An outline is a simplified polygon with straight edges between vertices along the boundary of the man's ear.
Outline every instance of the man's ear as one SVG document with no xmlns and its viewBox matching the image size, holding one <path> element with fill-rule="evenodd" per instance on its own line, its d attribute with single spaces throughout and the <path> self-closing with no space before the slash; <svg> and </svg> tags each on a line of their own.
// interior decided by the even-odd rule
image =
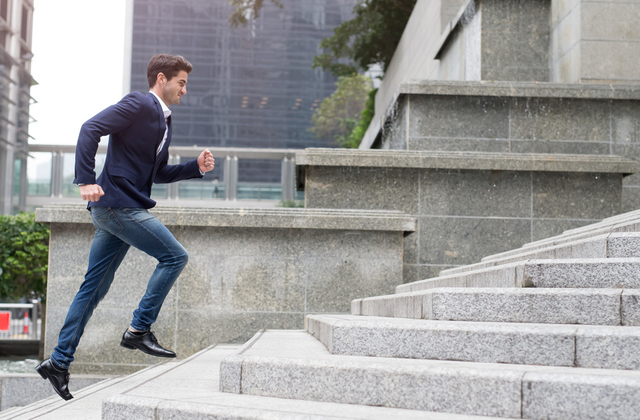
<svg viewBox="0 0 640 420">
<path fill-rule="evenodd" d="M 166 76 L 161 72 L 159 73 L 158 74 L 156 80 L 156 84 L 160 84 L 161 85 L 165 83 L 166 83 Z"/>
</svg>

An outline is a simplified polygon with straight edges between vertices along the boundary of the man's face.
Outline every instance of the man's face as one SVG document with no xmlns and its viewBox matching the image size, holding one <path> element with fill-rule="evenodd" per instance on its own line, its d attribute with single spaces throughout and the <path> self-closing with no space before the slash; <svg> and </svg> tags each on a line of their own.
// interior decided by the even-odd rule
<svg viewBox="0 0 640 420">
<path fill-rule="evenodd" d="M 166 105 L 176 105 L 180 104 L 181 96 L 187 93 L 186 87 L 188 76 L 187 72 L 181 70 L 177 75 L 170 80 L 167 81 L 165 85 L 162 89 L 162 98 Z"/>
</svg>

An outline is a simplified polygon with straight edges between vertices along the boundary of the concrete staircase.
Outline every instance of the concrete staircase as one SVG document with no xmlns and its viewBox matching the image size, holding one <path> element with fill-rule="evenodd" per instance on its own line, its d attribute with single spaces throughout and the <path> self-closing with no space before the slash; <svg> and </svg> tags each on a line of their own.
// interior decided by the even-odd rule
<svg viewBox="0 0 640 420">
<path fill-rule="evenodd" d="M 640 414 L 640 212 L 621 215 L 501 254 L 487 257 L 477 264 L 447 270 L 439 277 L 398 286 L 395 294 L 353 300 L 351 314 L 313 315 L 306 318 L 306 331 L 261 331 L 243 346 L 215 346 L 184 360 L 166 362 L 126 377 L 110 379 L 75 393 L 76 398 L 66 403 L 56 397 L 29 406 L 0 413 L 0 420 L 51 419 L 262 419 L 463 419 L 489 418 L 638 419 Z"/>
<path fill-rule="evenodd" d="M 614 217 L 546 240 L 528 244 L 519 249 L 484 258 L 480 263 L 446 270 L 439 277 L 398 286 L 394 295 L 370 297 L 352 301 L 352 315 L 308 315 L 305 332 L 265 332 L 257 335 L 235 354 L 228 357 L 221 364 L 221 391 L 284 398 L 378 406 L 482 416 L 537 419 L 631 419 L 640 417 L 640 235 L 640 211 Z"/>
</svg>

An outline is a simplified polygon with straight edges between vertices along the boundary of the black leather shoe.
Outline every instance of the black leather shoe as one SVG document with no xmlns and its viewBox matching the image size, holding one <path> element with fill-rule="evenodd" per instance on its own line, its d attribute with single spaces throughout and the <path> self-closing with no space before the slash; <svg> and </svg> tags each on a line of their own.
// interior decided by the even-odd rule
<svg viewBox="0 0 640 420">
<path fill-rule="evenodd" d="M 172 351 L 165 349 L 158 344 L 157 340 L 152 331 L 148 331 L 141 334 L 134 334 L 128 329 L 124 332 L 120 346 L 130 349 L 137 349 L 147 354 L 158 357 L 175 358 L 176 354 Z"/>
<path fill-rule="evenodd" d="M 48 379 L 56 392 L 65 400 L 69 400 L 73 398 L 68 389 L 69 378 L 70 376 L 67 369 L 58 368 L 50 359 L 46 359 L 35 368 L 38 373 L 46 380 Z"/>
</svg>

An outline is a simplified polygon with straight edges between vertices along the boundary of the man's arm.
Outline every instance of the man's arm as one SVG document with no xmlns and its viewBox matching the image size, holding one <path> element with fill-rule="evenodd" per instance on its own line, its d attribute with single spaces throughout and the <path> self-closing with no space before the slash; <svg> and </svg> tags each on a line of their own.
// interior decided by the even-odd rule
<svg viewBox="0 0 640 420">
<path fill-rule="evenodd" d="M 176 165 L 167 165 L 165 161 L 158 169 L 154 183 L 169 183 L 192 178 L 201 178 L 206 173 L 214 169 L 214 159 L 212 153 L 207 149 L 200 154 L 198 158 L 182 164 Z"/>
<path fill-rule="evenodd" d="M 120 131 L 130 126 L 135 120 L 137 115 L 141 108 L 140 98 L 133 94 L 129 94 L 116 104 L 107 108 L 84 123 L 80 131 L 76 149 L 75 174 L 74 183 L 78 184 L 95 185 L 96 181 L 95 166 L 95 158 L 101 137 L 107 135 Z"/>
</svg>

